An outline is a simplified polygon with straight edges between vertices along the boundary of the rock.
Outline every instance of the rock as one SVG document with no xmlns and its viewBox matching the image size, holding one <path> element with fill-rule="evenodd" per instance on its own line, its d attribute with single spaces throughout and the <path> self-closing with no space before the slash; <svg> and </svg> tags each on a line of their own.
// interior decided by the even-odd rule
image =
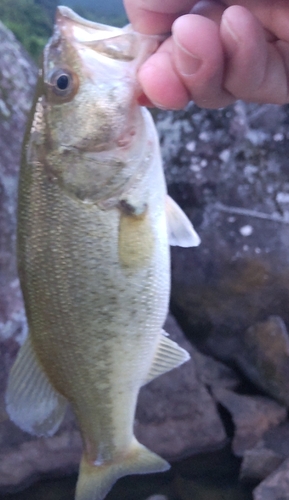
<svg viewBox="0 0 289 500">
<path fill-rule="evenodd" d="M 253 495 L 254 500 L 289 500 L 289 459 L 287 459 L 254 490 Z"/>
<path fill-rule="evenodd" d="M 190 249 L 172 248 L 172 310 L 187 335 L 205 352 L 224 360 L 234 361 L 235 353 L 242 350 L 242 336 L 249 327 L 272 316 L 279 316 L 289 326 L 289 226 L 288 222 L 289 176 L 287 161 L 289 150 L 288 108 L 271 105 L 260 106 L 238 102 L 228 108 L 221 110 L 202 110 L 190 103 L 184 111 L 158 113 L 157 120 L 161 141 L 169 193 L 182 207 L 193 222 L 203 241 L 199 247 Z"/>
<path fill-rule="evenodd" d="M 243 479 L 256 480 L 260 480 L 264 479 L 278 467 L 285 459 L 289 458 L 289 423 L 288 420 L 284 423 L 271 429 L 264 433 L 261 440 L 252 448 L 245 451 L 241 467 L 240 476 Z"/>
<path fill-rule="evenodd" d="M 18 175 L 22 140 L 28 112 L 32 102 L 33 89 L 36 79 L 36 68 L 21 46 L 10 31 L 0 22 L 0 271 L 0 355 L 1 359 L 0 378 L 0 394 L 3 394 L 9 367 L 19 345 L 26 333 L 26 322 L 21 293 L 17 276 L 15 252 L 16 226 L 16 204 Z M 3 420 L 4 409 L 3 398 L 0 399 L 0 421 Z"/>
<path fill-rule="evenodd" d="M 235 431 L 232 446 L 233 451 L 236 456 L 242 456 L 246 450 L 253 448 L 269 428 L 277 427 L 279 423 L 285 421 L 287 415 L 286 408 L 281 406 L 272 400 L 261 396 L 252 396 L 240 395 L 223 388 L 214 389 L 214 397 L 231 413 L 233 421 L 235 425 Z"/>
<path fill-rule="evenodd" d="M 9 448 L 5 450 L 1 450 L 0 457 L 0 487 L 1 491 L 12 491 L 17 488 L 26 486 L 31 482 L 48 475 L 53 476 L 64 474 L 70 474 L 77 471 L 79 462 L 81 457 L 81 439 L 78 430 L 67 430 L 63 428 L 58 434 L 48 439 L 26 439 L 22 442 L 15 440 L 14 446 L 9 441 Z"/>
<path fill-rule="evenodd" d="M 149 497 L 148 496 L 147 500 L 168 500 L 168 497 L 164 495 L 153 495 Z"/>
<path fill-rule="evenodd" d="M 245 331 L 242 340 L 242 349 L 234 354 L 236 361 L 250 380 L 266 392 L 289 407 L 289 341 L 288 332 L 282 319 L 277 316 L 271 316 L 265 321 L 257 323 Z"/>
<path fill-rule="evenodd" d="M 263 440 L 260 440 L 254 448 L 245 450 L 243 454 L 243 460 L 241 465 L 240 474 L 240 479 L 247 481 L 260 481 L 266 478 L 270 474 L 275 471 L 284 460 L 284 457 L 279 453 L 267 448 Z"/>
<path fill-rule="evenodd" d="M 35 66 L 11 32 L 0 22 L 0 59 L 1 63 L 0 80 L 0 267 L 1 271 L 0 282 L 0 329 L 2 338 L 10 336 L 11 330 L 20 329 L 23 324 L 23 309 L 16 268 L 15 249 L 17 184 L 22 140 L 28 112 L 31 106 L 32 98 L 37 71 Z"/>
</svg>

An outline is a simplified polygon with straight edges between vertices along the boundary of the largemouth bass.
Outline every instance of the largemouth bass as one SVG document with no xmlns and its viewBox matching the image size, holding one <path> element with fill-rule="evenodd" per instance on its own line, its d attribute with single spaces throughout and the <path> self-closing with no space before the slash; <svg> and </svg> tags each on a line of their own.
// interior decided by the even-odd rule
<svg viewBox="0 0 289 500">
<path fill-rule="evenodd" d="M 25 138 L 19 188 L 18 249 L 19 272 L 29 326 L 29 334 L 11 370 L 6 397 L 7 410 L 12 420 L 25 431 L 40 436 L 49 436 L 57 432 L 69 402 L 78 420 L 83 442 L 83 452 L 76 492 L 76 500 L 102 500 L 118 478 L 127 474 L 165 471 L 169 464 L 139 443 L 133 435 L 134 412 L 140 387 L 160 374 L 180 365 L 189 358 L 187 352 L 171 341 L 162 329 L 167 312 L 170 286 L 169 243 L 184 246 L 198 245 L 199 239 L 191 224 L 179 207 L 167 196 L 157 136 L 150 114 L 136 103 L 139 93 L 136 74 L 139 66 L 158 46 L 160 39 L 133 32 L 129 27 L 119 29 L 84 20 L 66 7 L 58 7 L 54 34 L 45 49 L 32 116 Z"/>
</svg>

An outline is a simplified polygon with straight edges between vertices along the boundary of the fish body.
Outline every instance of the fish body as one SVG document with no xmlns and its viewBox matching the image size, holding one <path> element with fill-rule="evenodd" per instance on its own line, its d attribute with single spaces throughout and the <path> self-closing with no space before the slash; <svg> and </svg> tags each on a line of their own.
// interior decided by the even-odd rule
<svg viewBox="0 0 289 500">
<path fill-rule="evenodd" d="M 138 87 L 136 81 L 136 72 L 140 64 L 158 45 L 157 38 L 138 34 L 127 28 L 113 28 L 84 20 L 65 7 L 59 7 L 54 33 L 46 48 L 32 115 L 25 141 L 19 188 L 18 247 L 19 272 L 29 326 L 29 336 L 21 348 L 9 378 L 6 398 L 7 410 L 12 420 L 23 429 L 33 434 L 47 436 L 54 434 L 60 425 L 69 401 L 77 418 L 83 442 L 83 454 L 76 494 L 76 500 L 102 500 L 117 478 L 127 474 L 166 470 L 169 466 L 165 461 L 138 443 L 133 434 L 134 414 L 139 390 L 146 382 L 186 361 L 189 356 L 184 350 L 168 339 L 162 328 L 167 313 L 170 284 L 169 242 L 187 247 L 198 243 L 198 238 L 186 217 L 167 195 L 157 136 L 150 114 L 137 104 Z"/>
</svg>

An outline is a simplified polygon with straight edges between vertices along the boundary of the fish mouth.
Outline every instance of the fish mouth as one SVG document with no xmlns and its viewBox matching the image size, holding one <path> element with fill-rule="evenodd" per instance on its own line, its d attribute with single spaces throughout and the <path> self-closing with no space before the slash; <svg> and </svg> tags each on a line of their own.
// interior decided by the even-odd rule
<svg viewBox="0 0 289 500">
<path fill-rule="evenodd" d="M 161 35 L 148 35 L 135 32 L 129 24 L 123 28 L 114 27 L 84 19 L 67 6 L 58 6 L 56 13 L 56 24 L 61 34 L 71 42 L 69 43 L 80 45 L 84 48 L 86 47 L 106 56 L 113 59 L 125 61 L 135 61 L 139 67 L 150 55 L 156 51 L 158 47 L 165 37 Z"/>
</svg>

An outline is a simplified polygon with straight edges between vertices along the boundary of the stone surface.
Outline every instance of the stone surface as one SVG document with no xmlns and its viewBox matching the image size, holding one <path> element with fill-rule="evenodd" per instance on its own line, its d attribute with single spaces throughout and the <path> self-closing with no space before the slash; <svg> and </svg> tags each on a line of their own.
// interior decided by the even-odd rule
<svg viewBox="0 0 289 500">
<path fill-rule="evenodd" d="M 245 450 L 243 454 L 243 460 L 241 465 L 240 474 L 240 479 L 244 480 L 255 481 L 260 481 L 266 478 L 270 474 L 275 471 L 284 460 L 282 454 L 267 448 L 263 440 L 260 440 L 256 446 L 250 449 Z"/>
<path fill-rule="evenodd" d="M 288 332 L 282 319 L 277 316 L 271 316 L 265 321 L 257 323 L 245 331 L 242 340 L 242 349 L 238 351 L 234 354 L 235 359 L 249 379 L 265 391 L 288 406 L 289 404 L 289 341 Z"/>
<path fill-rule="evenodd" d="M 289 321 L 289 217 L 289 175 L 288 164 L 289 144 L 288 107 L 248 105 L 239 102 L 222 111 L 202 110 L 191 104 L 182 112 L 160 112 L 157 119 L 161 141 L 169 192 L 190 217 L 203 241 L 199 247 L 190 249 L 173 248 L 172 269 L 172 309 L 187 334 L 204 350 L 224 360 L 233 360 L 235 353 L 242 349 L 242 337 L 247 328 L 273 315 L 281 317 L 288 327 Z"/>
<path fill-rule="evenodd" d="M 13 330 L 21 329 L 23 322 L 23 310 L 16 270 L 15 251 L 16 209 L 17 184 L 22 140 L 28 112 L 31 106 L 33 91 L 36 80 L 36 68 L 28 56 L 9 30 L 0 22 L 0 164 L 0 324 L 1 336 L 10 336 Z"/>
<path fill-rule="evenodd" d="M 230 412 L 235 426 L 235 430 L 232 445 L 233 452 L 237 456 L 242 456 L 246 450 L 253 448 L 265 433 L 268 429 L 276 427 L 287 418 L 287 413 L 286 408 L 281 406 L 272 400 L 261 396 L 252 396 L 240 395 L 223 388 L 216 388 L 214 391 L 215 398 Z"/>
<path fill-rule="evenodd" d="M 264 479 L 278 467 L 285 459 L 289 458 L 289 423 L 288 420 L 286 422 L 265 432 L 259 442 L 252 448 L 245 450 L 241 467 L 240 475 L 242 479 L 259 480 Z"/>
<path fill-rule="evenodd" d="M 253 496 L 254 500 L 289 500 L 289 459 L 287 459 L 254 490 Z"/>
<path fill-rule="evenodd" d="M 167 496 L 161 495 L 153 495 L 149 497 L 148 496 L 147 500 L 168 500 Z"/>
</svg>

